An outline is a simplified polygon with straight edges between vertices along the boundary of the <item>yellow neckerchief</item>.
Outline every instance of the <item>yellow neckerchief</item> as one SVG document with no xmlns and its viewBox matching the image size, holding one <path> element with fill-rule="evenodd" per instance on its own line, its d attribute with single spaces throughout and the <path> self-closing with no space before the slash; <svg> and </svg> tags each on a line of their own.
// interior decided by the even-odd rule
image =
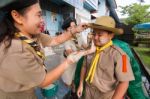
<svg viewBox="0 0 150 99">
<path fill-rule="evenodd" d="M 101 47 L 96 47 L 96 54 L 93 61 L 91 66 L 87 77 L 86 76 L 86 81 L 90 80 L 90 83 L 92 83 L 94 76 L 96 68 L 98 61 L 100 58 L 100 57 L 99 53 L 110 46 L 113 45 L 112 41 L 109 42 L 103 46 Z"/>
<path fill-rule="evenodd" d="M 38 56 L 44 60 L 45 58 L 45 57 L 44 53 L 40 51 L 41 48 L 39 44 L 35 41 L 28 39 L 27 37 L 20 33 L 15 33 L 15 36 L 19 38 L 23 41 L 31 46 L 35 51 Z"/>
</svg>

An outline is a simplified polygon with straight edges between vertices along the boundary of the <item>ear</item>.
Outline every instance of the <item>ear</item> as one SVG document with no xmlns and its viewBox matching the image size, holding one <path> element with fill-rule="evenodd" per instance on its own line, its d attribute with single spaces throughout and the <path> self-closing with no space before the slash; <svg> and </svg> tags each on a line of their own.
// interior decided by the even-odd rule
<svg viewBox="0 0 150 99">
<path fill-rule="evenodd" d="M 12 10 L 11 13 L 12 18 L 13 18 L 16 23 L 21 24 L 23 23 L 22 18 L 22 17 L 16 10 Z"/>
<path fill-rule="evenodd" d="M 113 39 L 115 35 L 116 34 L 112 33 L 110 35 L 110 39 Z"/>
</svg>

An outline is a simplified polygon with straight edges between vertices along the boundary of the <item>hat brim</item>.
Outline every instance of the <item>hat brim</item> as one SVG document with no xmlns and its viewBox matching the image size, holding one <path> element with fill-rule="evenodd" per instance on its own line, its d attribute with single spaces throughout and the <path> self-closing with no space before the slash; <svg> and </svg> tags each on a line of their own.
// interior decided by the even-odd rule
<svg viewBox="0 0 150 99">
<path fill-rule="evenodd" d="M 123 34 L 123 30 L 121 29 L 108 27 L 100 25 L 94 23 L 90 23 L 89 22 L 88 27 L 95 29 L 100 29 L 110 31 L 117 35 L 119 35 Z"/>
</svg>

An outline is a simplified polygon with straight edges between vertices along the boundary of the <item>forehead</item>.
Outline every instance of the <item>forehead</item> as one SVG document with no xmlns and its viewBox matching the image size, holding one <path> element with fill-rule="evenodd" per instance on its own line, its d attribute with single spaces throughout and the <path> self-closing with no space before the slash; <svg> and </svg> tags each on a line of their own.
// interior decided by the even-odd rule
<svg viewBox="0 0 150 99">
<path fill-rule="evenodd" d="M 70 24 L 71 26 L 75 26 L 76 25 L 75 22 L 71 22 Z"/>
<path fill-rule="evenodd" d="M 41 12 L 42 11 L 40 6 L 39 3 L 37 3 L 29 7 L 28 12 L 37 13 L 37 12 Z"/>
<path fill-rule="evenodd" d="M 94 34 L 109 34 L 109 32 L 105 30 L 99 29 L 93 29 Z"/>
</svg>

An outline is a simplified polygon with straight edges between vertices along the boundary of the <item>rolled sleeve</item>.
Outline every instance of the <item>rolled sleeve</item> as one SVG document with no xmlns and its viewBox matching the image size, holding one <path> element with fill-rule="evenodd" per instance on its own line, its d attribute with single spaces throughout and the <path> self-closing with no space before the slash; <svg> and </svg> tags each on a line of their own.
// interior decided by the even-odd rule
<svg viewBox="0 0 150 99">
<path fill-rule="evenodd" d="M 8 79 L 23 86 L 26 90 L 27 87 L 30 88 L 40 85 L 43 81 L 45 77 L 46 73 L 44 68 L 41 64 L 40 65 L 36 59 L 35 60 L 34 54 L 29 51 L 25 51 L 23 52 L 16 52 L 8 55 L 4 60 L 2 64 L 4 64 L 2 68 L 4 73 L 3 72 L 3 76 L 4 76 Z"/>
<path fill-rule="evenodd" d="M 46 34 L 42 33 L 39 35 L 39 37 L 40 41 L 44 47 L 48 47 L 50 44 L 52 40 L 52 37 Z"/>
</svg>

